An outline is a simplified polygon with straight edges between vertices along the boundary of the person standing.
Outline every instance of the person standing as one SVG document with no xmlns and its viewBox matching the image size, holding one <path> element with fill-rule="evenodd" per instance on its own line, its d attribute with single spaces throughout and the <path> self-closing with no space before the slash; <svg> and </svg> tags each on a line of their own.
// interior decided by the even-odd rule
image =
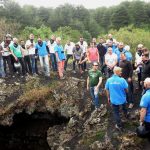
<svg viewBox="0 0 150 150">
<path fill-rule="evenodd" d="M 17 38 L 13 38 L 13 42 L 14 43 L 10 44 L 10 47 L 9 45 L 13 58 L 14 56 L 15 62 L 16 63 L 20 63 L 21 65 L 21 69 L 19 68 L 21 71 L 20 73 L 22 74 L 21 78 L 22 77 L 26 74 L 24 62 L 23 56 L 24 58 L 23 51 L 23 50 L 21 46 L 19 45 L 18 40 Z"/>
<path fill-rule="evenodd" d="M 114 53 L 113 52 L 112 48 L 110 47 L 109 46 L 108 51 L 105 55 L 105 66 L 106 64 L 105 73 L 107 78 L 111 77 L 112 76 L 114 67 L 116 66 L 118 62 L 117 55 Z"/>
<path fill-rule="evenodd" d="M 69 40 L 68 40 L 64 48 L 64 50 L 66 54 L 65 68 L 65 70 L 66 70 L 68 62 L 69 59 L 72 58 L 73 58 L 73 49 L 75 46 L 75 44 Z"/>
<path fill-rule="evenodd" d="M 86 41 L 85 42 L 83 37 L 80 37 L 80 39 L 78 43 L 79 45 L 83 50 L 83 60 L 86 58 L 86 54 L 88 45 Z M 84 62 L 83 67 L 84 70 L 86 70 L 86 62 Z"/>
<path fill-rule="evenodd" d="M 98 110 L 99 110 L 99 105 L 100 107 L 99 100 L 99 94 L 100 86 L 102 82 L 102 74 L 98 69 L 98 64 L 97 62 L 93 62 L 93 66 L 91 70 L 90 69 L 88 73 L 87 84 L 87 90 L 90 90 L 90 92 L 92 99 L 93 104 L 95 105 L 95 109 Z"/>
<path fill-rule="evenodd" d="M 128 100 L 129 106 L 130 109 L 133 108 L 134 101 L 133 94 L 134 89 L 132 79 L 133 72 L 133 68 L 131 62 L 126 60 L 126 55 L 123 53 L 121 53 L 119 65 L 120 68 L 121 66 L 122 70 L 121 76 L 127 81 L 128 85 L 127 102 Z"/>
<path fill-rule="evenodd" d="M 31 63 L 32 73 L 34 75 L 38 75 L 39 73 L 38 72 L 37 61 L 37 57 L 35 57 L 35 48 L 34 35 L 32 34 L 29 35 L 29 40 L 26 41 L 25 48 L 28 50 Z"/>
<path fill-rule="evenodd" d="M 32 72 L 31 63 L 30 61 L 29 52 L 25 47 L 25 43 L 22 39 L 20 42 L 21 47 L 23 51 L 24 59 L 25 68 L 26 72 L 30 74 L 31 76 Z"/>
<path fill-rule="evenodd" d="M 100 61 L 100 65 L 103 66 L 103 65 L 105 61 L 104 62 L 104 57 L 107 51 L 106 47 L 103 45 L 104 41 L 103 38 L 100 38 L 99 41 L 99 45 L 98 43 L 97 47 L 99 54 Z"/>
<path fill-rule="evenodd" d="M 128 88 L 128 84 L 124 78 L 120 77 L 121 75 L 121 70 L 123 70 L 119 67 L 115 66 L 113 72 L 114 70 L 114 74 L 111 78 L 107 79 L 105 86 L 106 91 L 107 95 L 108 103 L 111 103 L 112 105 L 114 116 L 115 121 L 116 123 L 115 127 L 120 130 L 123 126 L 121 120 L 119 112 L 119 108 L 122 107 L 123 112 L 126 118 L 128 115 L 127 116 L 126 101 L 126 97 L 127 93 L 126 95 Z"/>
<path fill-rule="evenodd" d="M 52 70 L 55 71 L 57 71 L 57 64 L 55 52 L 54 48 L 56 44 L 56 40 L 55 42 L 56 39 L 54 35 L 52 35 L 50 41 L 47 42 L 48 48 L 49 46 L 50 54 L 50 62 L 52 66 Z"/>
<path fill-rule="evenodd" d="M 144 81 L 144 86 L 146 90 L 145 94 L 142 96 L 140 103 L 141 110 L 140 111 L 140 125 L 145 125 L 146 131 L 149 131 L 150 134 L 150 76 L 148 79 L 147 77 Z"/>
<path fill-rule="evenodd" d="M 7 70 L 7 64 L 9 69 L 9 73 L 12 77 L 13 76 L 15 68 L 14 70 L 13 67 L 14 59 L 12 57 L 11 52 L 9 48 L 9 45 L 13 43 L 12 40 L 12 36 L 10 34 L 6 34 L 5 39 L 1 44 L 1 45 L 3 49 L 2 58 L 3 56 L 4 69 L 6 76 L 8 75 Z"/>
<path fill-rule="evenodd" d="M 57 64 L 59 77 L 61 79 L 65 79 L 64 76 L 64 66 L 66 57 L 64 51 L 63 46 L 61 44 L 61 39 L 62 38 L 58 37 L 56 39 L 56 44 L 54 48 L 56 57 Z"/>
<path fill-rule="evenodd" d="M 46 41 L 42 41 L 41 36 L 40 38 L 39 36 L 38 41 L 35 46 L 35 53 L 36 57 L 39 56 L 40 62 L 40 63 L 42 70 L 43 74 L 47 77 L 50 77 L 50 73 L 49 62 L 49 57 L 48 57 L 50 53 L 49 54 L 49 49 L 47 45 L 47 42 Z"/>
</svg>

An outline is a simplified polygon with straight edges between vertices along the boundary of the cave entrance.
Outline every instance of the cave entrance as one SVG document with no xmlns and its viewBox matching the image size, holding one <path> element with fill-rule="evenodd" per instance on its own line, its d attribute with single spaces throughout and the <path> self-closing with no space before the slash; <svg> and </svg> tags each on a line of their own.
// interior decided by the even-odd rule
<svg viewBox="0 0 150 150">
<path fill-rule="evenodd" d="M 29 115 L 23 112 L 24 113 L 17 114 L 14 116 L 13 121 L 14 121 L 12 125 L 13 126 L 7 127 L 9 126 L 0 126 L 0 150 L 48 150 L 52 149 L 48 146 L 47 139 L 47 132 L 48 128 L 57 125 L 61 125 L 61 124 L 65 126 L 69 121 L 69 118 L 62 117 L 59 113 L 53 113 L 55 114 L 48 113 L 34 112 L 33 114 Z"/>
</svg>

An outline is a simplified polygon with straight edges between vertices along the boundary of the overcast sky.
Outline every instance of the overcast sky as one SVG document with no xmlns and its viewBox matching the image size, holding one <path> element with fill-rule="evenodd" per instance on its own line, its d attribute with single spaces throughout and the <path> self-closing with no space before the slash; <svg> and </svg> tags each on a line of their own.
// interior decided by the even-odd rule
<svg viewBox="0 0 150 150">
<path fill-rule="evenodd" d="M 54 8 L 60 5 L 67 3 L 69 3 L 77 6 L 78 5 L 82 5 L 86 8 L 95 8 L 103 6 L 107 6 L 107 7 L 120 4 L 122 2 L 126 0 L 14 0 L 17 2 L 21 5 L 23 5 L 28 4 L 33 5 L 37 7 L 43 6 L 46 7 L 52 7 Z M 144 0 L 142 1 L 150 2 L 150 0 Z M 130 1 L 132 0 L 127 0 Z"/>
</svg>

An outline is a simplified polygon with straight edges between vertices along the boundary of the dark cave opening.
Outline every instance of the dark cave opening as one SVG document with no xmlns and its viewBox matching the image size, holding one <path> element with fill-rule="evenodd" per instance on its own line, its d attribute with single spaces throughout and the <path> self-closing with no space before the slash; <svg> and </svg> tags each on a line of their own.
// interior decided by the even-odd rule
<svg viewBox="0 0 150 150">
<path fill-rule="evenodd" d="M 22 113 L 14 115 L 13 122 L 12 126 L 0 126 L 0 150 L 48 150 L 52 149 L 48 146 L 47 139 L 47 132 L 48 128 L 57 125 L 64 125 L 68 123 L 69 122 L 69 118 L 66 118 L 62 116 L 58 113 L 56 113 L 50 114 L 52 113 L 34 112 L 34 113 L 30 115 L 24 112 Z"/>
</svg>

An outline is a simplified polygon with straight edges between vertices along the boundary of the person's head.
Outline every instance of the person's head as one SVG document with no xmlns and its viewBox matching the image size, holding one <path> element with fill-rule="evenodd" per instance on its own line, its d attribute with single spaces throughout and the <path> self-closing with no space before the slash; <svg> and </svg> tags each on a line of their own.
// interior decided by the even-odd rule
<svg viewBox="0 0 150 150">
<path fill-rule="evenodd" d="M 124 49 L 128 51 L 130 51 L 130 46 L 129 45 L 125 45 Z"/>
<path fill-rule="evenodd" d="M 38 39 L 38 44 L 41 44 L 42 43 L 42 39 L 43 38 L 39 37 L 38 37 L 37 41 Z"/>
<path fill-rule="evenodd" d="M 114 74 L 120 76 L 121 76 L 122 70 L 122 68 L 115 66 L 113 70 Z"/>
<path fill-rule="evenodd" d="M 98 62 L 93 62 L 93 70 L 98 70 Z"/>
<path fill-rule="evenodd" d="M 121 53 L 120 56 L 121 61 L 122 60 L 126 60 L 126 56 L 125 53 Z"/>
<path fill-rule="evenodd" d="M 146 89 L 150 89 L 150 77 L 149 77 L 145 79 L 144 82 L 144 86 Z"/>
<path fill-rule="evenodd" d="M 90 42 L 90 47 L 92 47 L 92 49 L 95 45 L 95 43 L 94 42 Z"/>
<path fill-rule="evenodd" d="M 83 40 L 83 37 L 80 37 L 80 42 L 83 42 L 84 38 Z"/>
<path fill-rule="evenodd" d="M 148 48 L 144 47 L 143 50 L 142 48 L 143 54 L 149 54 L 149 52 Z"/>
<path fill-rule="evenodd" d="M 123 42 L 120 42 L 118 46 L 119 49 L 123 49 L 124 47 L 124 46 Z"/>
<path fill-rule="evenodd" d="M 12 38 L 11 34 L 6 34 L 5 37 L 6 42 L 7 41 L 11 41 L 12 39 Z"/>
<path fill-rule="evenodd" d="M 56 42 L 59 46 L 61 43 L 61 38 L 59 37 L 56 38 Z"/>
<path fill-rule="evenodd" d="M 55 41 L 56 39 L 55 35 L 51 35 L 51 40 Z"/>
<path fill-rule="evenodd" d="M 70 45 L 71 41 L 70 43 L 70 40 L 67 40 L 67 45 Z"/>
<path fill-rule="evenodd" d="M 20 40 L 20 45 L 25 45 L 25 41 L 24 40 Z"/>
<path fill-rule="evenodd" d="M 13 42 L 14 44 L 18 44 L 18 39 L 17 38 L 13 38 Z"/>
<path fill-rule="evenodd" d="M 112 39 L 112 34 L 108 34 L 108 38 L 111 39 Z"/>
<path fill-rule="evenodd" d="M 79 43 L 76 43 L 75 46 L 78 51 L 80 48 L 80 47 Z"/>
<path fill-rule="evenodd" d="M 103 44 L 104 43 L 104 39 L 100 37 L 99 39 L 99 43 Z"/>
<path fill-rule="evenodd" d="M 110 54 L 112 54 L 112 48 L 110 47 L 108 47 L 107 52 Z"/>
<path fill-rule="evenodd" d="M 149 59 L 149 54 L 142 54 L 142 60 L 145 64 Z"/>
<path fill-rule="evenodd" d="M 107 47 L 112 47 L 113 43 L 113 41 L 109 40 L 107 45 L 109 46 Z"/>
<path fill-rule="evenodd" d="M 96 44 L 96 38 L 92 38 L 92 42 Z"/>
<path fill-rule="evenodd" d="M 141 50 L 141 52 L 143 48 L 143 44 L 138 44 L 137 49 L 137 50 Z"/>
<path fill-rule="evenodd" d="M 30 40 L 34 40 L 34 34 L 30 34 L 29 37 Z"/>
</svg>

